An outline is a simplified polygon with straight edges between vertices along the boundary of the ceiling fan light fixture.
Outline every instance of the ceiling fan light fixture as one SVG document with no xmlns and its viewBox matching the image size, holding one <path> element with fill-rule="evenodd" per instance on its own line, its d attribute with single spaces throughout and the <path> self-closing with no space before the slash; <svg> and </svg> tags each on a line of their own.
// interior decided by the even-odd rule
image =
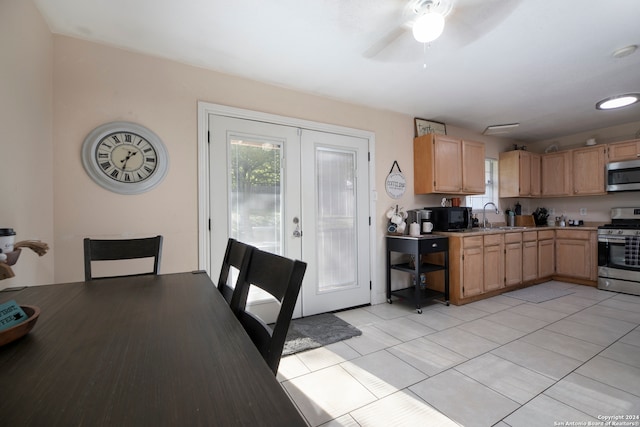
<svg viewBox="0 0 640 427">
<path fill-rule="evenodd" d="M 628 106 L 640 102 L 640 93 L 629 93 L 627 94 L 619 95 L 610 97 L 599 101 L 596 105 L 596 109 L 601 110 L 607 110 L 620 108 Z"/>
<path fill-rule="evenodd" d="M 412 30 L 414 38 L 421 43 L 428 43 L 438 38 L 442 33 L 444 28 L 445 20 L 443 15 L 437 12 L 433 12 L 429 11 L 418 18 L 414 24 Z"/>
</svg>

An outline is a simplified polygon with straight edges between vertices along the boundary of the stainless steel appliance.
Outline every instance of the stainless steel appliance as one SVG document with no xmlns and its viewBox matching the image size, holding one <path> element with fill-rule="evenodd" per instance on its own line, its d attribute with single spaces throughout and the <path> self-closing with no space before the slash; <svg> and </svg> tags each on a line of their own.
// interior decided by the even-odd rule
<svg viewBox="0 0 640 427">
<path fill-rule="evenodd" d="M 432 211 L 427 209 L 413 209 L 407 211 L 408 216 L 407 221 L 407 225 L 415 222 L 420 225 L 421 234 L 430 234 L 433 229 L 432 222 Z"/>
<path fill-rule="evenodd" d="M 606 172 L 607 186 L 607 191 L 611 192 L 618 191 L 625 191 L 640 190 L 640 159 L 638 160 L 615 162 L 607 164 Z"/>
<path fill-rule="evenodd" d="M 640 295 L 640 208 L 613 208 L 611 212 L 611 223 L 598 227 L 598 288 L 600 289 L 631 294 Z"/>
<path fill-rule="evenodd" d="M 434 231 L 463 231 L 472 228 L 472 208 L 468 207 L 426 207 L 423 209 L 432 211 L 432 219 Z"/>
</svg>

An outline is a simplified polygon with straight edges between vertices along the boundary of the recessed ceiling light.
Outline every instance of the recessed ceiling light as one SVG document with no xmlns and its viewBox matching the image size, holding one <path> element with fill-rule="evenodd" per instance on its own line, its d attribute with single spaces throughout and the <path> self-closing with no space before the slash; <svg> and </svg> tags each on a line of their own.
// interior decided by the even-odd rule
<svg viewBox="0 0 640 427">
<path fill-rule="evenodd" d="M 606 110 L 620 108 L 634 104 L 640 101 L 640 94 L 636 93 L 629 93 L 626 94 L 614 96 L 604 99 L 600 101 L 596 104 L 596 109 L 602 110 Z"/>
</svg>

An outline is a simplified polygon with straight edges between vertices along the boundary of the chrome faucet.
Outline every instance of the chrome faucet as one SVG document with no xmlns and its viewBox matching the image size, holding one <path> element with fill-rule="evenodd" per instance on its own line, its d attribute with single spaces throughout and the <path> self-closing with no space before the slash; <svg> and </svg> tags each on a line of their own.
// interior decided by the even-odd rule
<svg viewBox="0 0 640 427">
<path fill-rule="evenodd" d="M 488 205 L 492 205 L 495 209 L 495 213 L 498 214 L 499 214 L 499 210 L 496 205 L 492 202 L 487 202 L 483 207 L 483 218 L 482 225 L 483 223 L 483 228 L 486 228 L 486 208 Z"/>
</svg>

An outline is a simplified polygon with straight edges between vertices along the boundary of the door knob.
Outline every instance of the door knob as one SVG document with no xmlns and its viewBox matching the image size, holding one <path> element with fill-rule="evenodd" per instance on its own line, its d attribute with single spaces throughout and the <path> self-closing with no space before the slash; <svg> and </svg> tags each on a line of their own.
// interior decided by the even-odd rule
<svg viewBox="0 0 640 427">
<path fill-rule="evenodd" d="M 302 231 L 300 230 L 299 219 L 298 217 L 294 217 L 293 220 L 294 225 L 295 223 L 295 229 L 293 232 L 293 237 L 298 238 L 300 238 L 302 235 Z"/>
</svg>

